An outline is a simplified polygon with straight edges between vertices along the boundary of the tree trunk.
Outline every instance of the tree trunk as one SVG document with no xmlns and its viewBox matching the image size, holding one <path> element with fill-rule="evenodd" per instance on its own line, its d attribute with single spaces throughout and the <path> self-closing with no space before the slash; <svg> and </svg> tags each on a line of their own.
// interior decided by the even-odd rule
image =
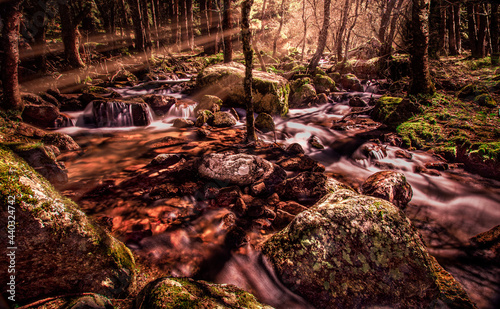
<svg viewBox="0 0 500 309">
<path fill-rule="evenodd" d="M 307 21 L 308 17 L 306 17 L 306 0 L 303 0 L 302 7 L 302 19 L 304 32 L 303 36 L 302 45 L 301 62 L 302 61 L 304 60 L 306 43 L 307 39 Z"/>
<path fill-rule="evenodd" d="M 232 37 L 231 31 L 232 33 L 232 17 L 231 0 L 224 0 L 224 12 L 223 29 L 224 51 L 224 63 L 232 62 L 233 58 Z"/>
<path fill-rule="evenodd" d="M 148 54 L 150 53 L 152 48 L 151 29 L 149 21 L 149 16 L 147 0 L 139 0 L 140 2 L 141 17 L 143 30 L 144 34 L 144 40 L 145 50 Z M 151 55 L 148 55 L 148 59 L 149 57 Z"/>
<path fill-rule="evenodd" d="M 330 25 L 330 8 L 331 0 L 324 0 L 324 10 L 323 25 L 321 30 L 319 34 L 318 44 L 317 49 L 309 64 L 308 69 L 311 72 L 315 71 L 323 54 L 324 49 L 326 45 L 329 23 Z"/>
<path fill-rule="evenodd" d="M 455 40 L 457 49 L 457 53 L 460 54 L 462 49 L 461 30 L 461 23 L 460 25 L 461 19 L 461 10 L 460 3 L 453 4 L 454 23 L 456 39 Z"/>
<path fill-rule="evenodd" d="M 23 103 L 20 94 L 18 79 L 19 47 L 19 30 L 21 18 L 20 4 L 21 0 L 0 2 L 0 16 L 3 22 L 1 42 L 1 45 L 3 49 L 2 66 L 3 101 L 1 107 L 5 109 L 22 110 L 23 108 Z"/>
<path fill-rule="evenodd" d="M 481 4 L 477 5 L 477 11 L 479 23 L 478 28 L 477 34 L 477 38 L 478 42 L 477 41 L 478 54 L 479 58 L 482 58 L 486 56 L 485 42 L 486 36 L 487 21 L 487 17 L 486 12 L 484 8 L 484 4 Z"/>
<path fill-rule="evenodd" d="M 439 59 L 439 56 L 443 53 L 444 49 L 444 36 L 441 34 L 444 33 L 443 29 L 441 28 L 444 20 L 442 12 L 442 0 L 430 0 L 429 25 L 429 46 L 428 48 L 429 58 L 434 59 Z"/>
<path fill-rule="evenodd" d="M 491 45 L 492 49 L 491 62 L 494 65 L 498 65 L 500 61 L 499 35 L 499 14 L 498 10 L 499 8 L 499 4 L 491 4 L 491 10 L 490 27 Z"/>
<path fill-rule="evenodd" d="M 285 0 L 282 0 L 281 4 L 280 13 L 280 20 L 279 27 L 274 39 L 273 44 L 273 51 L 272 55 L 273 59 L 276 55 L 277 49 L 277 44 L 278 40 L 281 35 L 281 33 L 284 21 L 285 9 Z"/>
<path fill-rule="evenodd" d="M 336 50 L 337 60 L 338 62 L 342 61 L 342 45 L 343 41 L 344 33 L 346 29 L 349 15 L 348 13 L 350 5 L 350 0 L 345 0 L 343 12 L 342 10 L 342 16 L 341 20 L 342 20 L 337 36 L 336 41 Z M 325 4 L 326 6 L 326 2 L 325 0 Z M 331 0 L 329 0 L 330 3 Z M 323 26 L 324 28 L 324 23 Z M 320 34 L 321 36 L 321 31 Z"/>
<path fill-rule="evenodd" d="M 187 22 L 187 29 L 188 45 L 191 51 L 194 50 L 194 39 L 193 18 L 193 1 L 191 0 L 186 0 Z"/>
<path fill-rule="evenodd" d="M 478 39 L 477 24 L 476 8 L 474 4 L 472 3 L 467 3 L 467 12 L 468 26 L 469 42 L 471 50 L 471 56 L 474 58 L 481 58 L 481 51 L 479 45 Z"/>
<path fill-rule="evenodd" d="M 251 47 L 250 17 L 250 11 L 254 0 L 245 0 L 242 4 L 242 15 L 241 26 L 243 49 L 246 71 L 245 69 L 244 87 L 246 102 L 246 118 L 247 134 L 246 138 L 247 142 L 252 142 L 257 140 L 257 136 L 255 131 L 253 98 L 252 93 L 252 87 L 253 51 Z"/>
<path fill-rule="evenodd" d="M 64 52 L 67 60 L 70 65 L 75 68 L 79 68 L 85 66 L 81 58 L 79 51 L 79 39 L 78 24 L 75 22 L 74 17 L 69 4 L 64 2 L 59 2 L 59 11 L 61 18 L 61 26 L 62 38 L 64 46 Z"/>
<path fill-rule="evenodd" d="M 447 19 L 448 39 L 448 46 L 449 54 L 452 55 L 456 55 L 458 54 L 457 50 L 456 41 L 455 26 L 453 9 L 453 5 L 448 5 L 447 12 Z"/>
<path fill-rule="evenodd" d="M 430 79 L 428 64 L 428 34 L 427 27 L 429 7 L 428 0 L 412 0 L 411 19 L 412 45 L 410 49 L 410 55 L 412 79 L 410 92 L 415 95 L 418 94 L 433 94 L 435 91 L 434 87 Z"/>
<path fill-rule="evenodd" d="M 144 31 L 142 19 L 142 11 L 140 5 L 140 0 L 128 0 L 129 5 L 131 9 L 131 12 L 134 29 L 135 41 L 135 49 L 139 51 L 146 51 L 146 35 Z"/>
<path fill-rule="evenodd" d="M 180 20 L 179 16 L 180 12 L 179 7 L 179 1 L 183 1 L 181 0 L 173 0 L 173 8 L 174 14 L 173 19 L 174 19 L 172 23 L 173 24 L 172 29 L 172 43 L 177 45 L 177 49 L 180 50 L 181 41 L 180 32 Z"/>
</svg>

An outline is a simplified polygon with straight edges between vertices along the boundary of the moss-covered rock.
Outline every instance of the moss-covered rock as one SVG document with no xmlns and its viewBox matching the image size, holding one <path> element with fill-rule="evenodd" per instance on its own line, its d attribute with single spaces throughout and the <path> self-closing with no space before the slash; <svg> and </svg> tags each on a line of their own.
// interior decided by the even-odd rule
<svg viewBox="0 0 500 309">
<path fill-rule="evenodd" d="M 372 116 L 375 121 L 381 122 L 394 129 L 400 124 L 406 121 L 415 115 L 421 112 L 420 106 L 416 103 L 406 99 L 396 97 L 382 96 L 377 102 L 373 111 Z"/>
<path fill-rule="evenodd" d="M 223 102 L 219 97 L 211 95 L 204 95 L 200 100 L 198 104 L 195 109 L 195 113 L 198 113 L 199 111 L 208 110 L 214 113 L 220 111 L 221 105 L 222 107 Z"/>
<path fill-rule="evenodd" d="M 318 93 L 326 93 L 332 91 L 339 91 L 336 87 L 335 82 L 329 77 L 330 76 L 317 74 L 314 78 L 314 84 L 315 88 Z"/>
<path fill-rule="evenodd" d="M 393 308 L 425 308 L 436 302 L 442 292 L 437 282 L 437 274 L 430 257 L 416 230 L 402 212 L 392 204 L 384 200 L 360 195 L 351 190 L 341 189 L 327 195 L 309 209 L 297 215 L 293 221 L 283 230 L 265 242 L 262 248 L 263 252 L 270 260 L 284 284 L 318 308 L 360 308 L 386 306 Z"/>
<path fill-rule="evenodd" d="M 56 121 L 60 116 L 59 109 L 55 106 L 49 103 L 44 103 L 40 105 L 35 105 L 31 104 L 25 105 L 24 109 L 22 113 L 22 118 L 25 122 L 41 128 L 45 128 L 54 127 Z"/>
<path fill-rule="evenodd" d="M 112 297 L 123 295 L 135 278 L 135 262 L 130 250 L 122 243 L 112 237 L 104 230 L 90 221 L 84 213 L 70 200 L 61 196 L 48 182 L 12 152 L 4 147 L 0 147 L 0 199 L 1 203 L 0 224 L 6 227 L 13 209 L 7 206 L 14 206 L 16 224 L 15 245 L 19 248 L 16 255 L 16 300 L 20 302 L 46 295 L 87 292 L 95 292 Z M 0 277 L 8 278 L 8 260 L 3 258 L 0 262 Z M 1 255 L 6 256 L 6 245 L 1 250 Z M 7 235 L 2 234 L 2 239 L 7 239 Z"/>
<path fill-rule="evenodd" d="M 30 309 L 52 309 L 56 308 L 61 309 L 113 309 L 115 308 L 109 299 L 104 296 L 97 294 L 87 293 L 82 296 L 73 296 L 61 297 L 41 303 L 33 303 L 28 305 Z"/>
<path fill-rule="evenodd" d="M 341 77 L 340 83 L 342 87 L 346 90 L 351 91 L 363 91 L 363 88 L 361 84 L 359 79 L 353 74 L 346 74 Z"/>
<path fill-rule="evenodd" d="M 203 88 L 203 94 L 207 94 L 214 95 L 222 99 L 227 106 L 242 106 L 245 101 L 245 94 L 243 86 L 243 81 L 245 73 L 245 67 L 241 64 L 233 62 L 231 63 L 221 64 L 205 68 L 197 77 L 197 88 Z M 275 74 L 253 70 L 253 95 L 255 111 L 259 113 L 261 112 L 284 115 L 288 113 L 288 99 L 290 90 L 287 79 Z"/>
<path fill-rule="evenodd" d="M 266 113 L 260 113 L 255 120 L 255 127 L 261 131 L 265 133 L 270 132 L 275 130 L 275 124 L 273 119 L 272 116 Z"/>
<path fill-rule="evenodd" d="M 210 123 L 212 126 L 219 127 L 230 127 L 236 125 L 237 121 L 235 117 L 229 112 L 220 112 L 220 111 L 213 114 L 213 118 Z"/>
<path fill-rule="evenodd" d="M 290 101 L 290 107 L 293 108 L 299 108 L 305 106 L 309 103 L 313 101 L 317 98 L 317 93 L 315 88 L 313 84 L 307 83 L 300 85 L 300 87 L 296 88 L 295 89 L 295 90 L 291 96 Z"/>
<path fill-rule="evenodd" d="M 486 107 L 493 108 L 497 106 L 497 103 L 491 95 L 487 94 L 481 94 L 477 96 L 476 96 L 474 100 L 474 103 L 480 106 L 484 106 Z"/>
<path fill-rule="evenodd" d="M 73 151 L 81 148 L 80 147 L 77 143 L 76 143 L 72 137 L 68 135 L 63 133 L 53 132 L 54 133 L 49 133 L 44 136 L 43 136 L 42 140 L 43 144 L 56 146 L 59 150 L 64 151 Z"/>
<path fill-rule="evenodd" d="M 200 309 L 231 308 L 241 308 L 256 309 L 261 308 L 272 309 L 272 307 L 259 303 L 254 296 L 232 285 L 218 284 L 209 283 L 204 281 L 197 281 L 187 278 L 160 278 L 150 283 L 141 291 L 136 299 L 134 309 L 181 309 L 185 308 Z"/>
</svg>

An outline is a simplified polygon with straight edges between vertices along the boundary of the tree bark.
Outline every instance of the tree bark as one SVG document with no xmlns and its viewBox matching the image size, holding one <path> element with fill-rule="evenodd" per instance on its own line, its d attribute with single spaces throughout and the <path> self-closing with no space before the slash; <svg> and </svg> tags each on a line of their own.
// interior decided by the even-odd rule
<svg viewBox="0 0 500 309">
<path fill-rule="evenodd" d="M 307 21 L 308 17 L 306 17 L 306 0 L 303 0 L 302 7 L 302 19 L 304 32 L 303 36 L 302 45 L 301 62 L 302 61 L 304 60 L 306 43 L 307 39 Z"/>
<path fill-rule="evenodd" d="M 280 20 L 279 27 L 274 39 L 273 44 L 273 51 L 272 55 L 273 59 L 276 55 L 277 49 L 277 44 L 278 40 L 281 35 L 281 33 L 284 21 L 285 9 L 285 0 L 282 0 L 281 4 L 280 13 Z"/>
<path fill-rule="evenodd" d="M 247 142 L 252 142 L 257 140 L 257 136 L 255 131 L 253 98 L 252 93 L 252 87 L 253 51 L 251 45 L 250 18 L 250 13 L 253 2 L 253 0 L 245 0 L 242 4 L 242 15 L 241 26 L 243 49 L 246 70 L 245 71 L 244 86 L 246 102 L 246 118 L 247 134 L 246 138 Z"/>
<path fill-rule="evenodd" d="M 500 61 L 499 35 L 499 14 L 498 10 L 499 8 L 499 4 L 491 4 L 491 10 L 490 27 L 491 45 L 492 49 L 491 62 L 494 65 L 498 65 Z"/>
<path fill-rule="evenodd" d="M 443 54 L 444 48 L 444 36 L 442 35 L 444 32 L 442 28 L 443 22 L 444 20 L 442 12 L 442 0 L 430 0 L 429 25 L 429 46 L 428 48 L 429 58 L 434 59 L 439 59 L 439 56 Z"/>
<path fill-rule="evenodd" d="M 410 93 L 415 95 L 418 94 L 433 94 L 435 89 L 430 79 L 428 64 L 428 28 L 426 24 L 428 20 L 429 5 L 428 0 L 412 0 L 411 17 L 412 45 L 410 49 L 410 55 L 412 79 Z"/>
<path fill-rule="evenodd" d="M 232 37 L 231 31 L 232 33 L 232 17 L 231 0 L 224 0 L 224 7 L 223 26 L 223 30 L 224 52 L 224 63 L 232 62 L 233 58 Z"/>
<path fill-rule="evenodd" d="M 342 45 L 344 34 L 346 30 L 349 15 L 348 13 L 350 5 L 350 0 L 345 0 L 344 7 L 344 8 L 341 14 L 341 24 L 337 35 L 336 42 L 335 50 L 336 48 L 337 61 L 339 62 L 343 60 L 342 57 Z M 320 32 L 320 37 L 321 35 L 321 30 Z M 325 0 L 325 4 L 326 6 L 326 2 Z M 323 26 L 324 28 L 324 23 Z"/>
<path fill-rule="evenodd" d="M 3 22 L 1 42 L 1 46 L 3 47 L 2 68 L 3 101 L 1 107 L 7 110 L 23 110 L 23 103 L 20 94 L 18 79 L 19 47 L 19 30 L 21 18 L 20 4 L 22 0 L 17 0 L 13 1 L 0 2 L 0 16 Z"/>
<path fill-rule="evenodd" d="M 456 39 L 455 40 L 457 49 L 457 53 L 460 54 L 462 50 L 461 29 L 461 16 L 460 18 L 461 12 L 461 8 L 460 3 L 454 3 L 453 6 L 454 22 Z"/>
<path fill-rule="evenodd" d="M 472 3 L 467 3 L 467 12 L 468 26 L 469 42 L 471 50 L 471 56 L 474 58 L 481 58 L 481 49 L 479 45 L 478 36 L 478 23 L 476 14 L 477 10 L 476 6 Z"/>
<path fill-rule="evenodd" d="M 330 8 L 331 0 L 324 0 L 324 10 L 323 25 L 321 30 L 319 34 L 318 44 L 317 49 L 311 60 L 307 69 L 311 72 L 315 71 L 323 54 L 324 49 L 326 45 L 329 23 L 330 25 Z"/>
<path fill-rule="evenodd" d="M 458 53 L 457 51 L 456 40 L 454 14 L 453 9 L 453 5 L 449 4 L 447 10 L 447 19 L 448 39 L 448 47 L 449 55 L 457 55 Z"/>
<path fill-rule="evenodd" d="M 486 50 L 485 41 L 486 37 L 487 19 L 486 12 L 484 8 L 484 4 L 479 4 L 476 11 L 478 15 L 479 25 L 478 23 L 477 40 L 478 58 L 482 58 L 486 56 Z"/>
<path fill-rule="evenodd" d="M 59 2 L 59 11 L 61 18 L 61 26 L 62 38 L 64 46 L 64 52 L 67 60 L 70 65 L 75 68 L 79 68 L 85 66 L 81 58 L 79 51 L 79 36 L 78 27 L 79 21 L 75 20 L 74 12 L 72 12 L 69 2 Z"/>
<path fill-rule="evenodd" d="M 186 0 L 187 22 L 187 30 L 188 44 L 190 51 L 194 50 L 194 36 L 193 15 L 193 1 L 191 0 Z"/>
<path fill-rule="evenodd" d="M 131 9 L 132 20 L 134 29 L 135 41 L 135 49 L 139 51 L 146 51 L 146 35 L 143 26 L 142 16 L 142 12 L 140 4 L 140 0 L 127 0 Z"/>
</svg>

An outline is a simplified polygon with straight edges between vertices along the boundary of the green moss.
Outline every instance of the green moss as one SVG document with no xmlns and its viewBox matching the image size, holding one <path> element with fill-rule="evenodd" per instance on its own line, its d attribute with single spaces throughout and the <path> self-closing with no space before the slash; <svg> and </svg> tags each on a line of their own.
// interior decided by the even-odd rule
<svg viewBox="0 0 500 309">
<path fill-rule="evenodd" d="M 39 202 L 34 196 L 34 194 L 31 188 L 25 185 L 20 182 L 20 171 L 24 170 L 28 170 L 34 173 L 31 167 L 21 159 L 17 158 L 15 154 L 4 146 L 0 145 L 0 200 L 3 208 L 6 208 L 8 204 L 8 196 L 16 196 L 17 202 L 23 201 L 27 203 L 35 204 Z"/>
<path fill-rule="evenodd" d="M 485 143 L 477 143 L 472 146 L 473 151 L 472 149 L 471 153 L 476 153 L 483 157 L 483 159 L 487 159 L 500 160 L 500 142 L 487 142 Z"/>
<path fill-rule="evenodd" d="M 488 108 L 493 108 L 497 106 L 497 102 L 488 94 L 481 94 L 477 96 L 476 96 L 474 100 L 475 103 L 481 106 L 490 107 Z"/>
<path fill-rule="evenodd" d="M 441 127 L 435 123 L 433 124 L 426 123 L 425 121 L 417 121 L 415 122 L 406 122 L 397 127 L 397 132 L 403 139 L 404 144 L 409 147 L 424 148 L 428 144 L 432 142 L 436 142 L 444 140 Z"/>
</svg>

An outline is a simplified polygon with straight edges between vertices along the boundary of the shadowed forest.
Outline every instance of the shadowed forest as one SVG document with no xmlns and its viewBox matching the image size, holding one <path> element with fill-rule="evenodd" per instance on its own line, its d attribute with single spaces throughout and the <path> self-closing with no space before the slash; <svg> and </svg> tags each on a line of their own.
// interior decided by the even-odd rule
<svg viewBox="0 0 500 309">
<path fill-rule="evenodd" d="M 465 0 L 0 0 L 0 245 L 1 308 L 71 309 L 264 308 L 290 309 L 359 308 L 500 308 L 500 95 L 500 4 L 496 1 Z"/>
</svg>

